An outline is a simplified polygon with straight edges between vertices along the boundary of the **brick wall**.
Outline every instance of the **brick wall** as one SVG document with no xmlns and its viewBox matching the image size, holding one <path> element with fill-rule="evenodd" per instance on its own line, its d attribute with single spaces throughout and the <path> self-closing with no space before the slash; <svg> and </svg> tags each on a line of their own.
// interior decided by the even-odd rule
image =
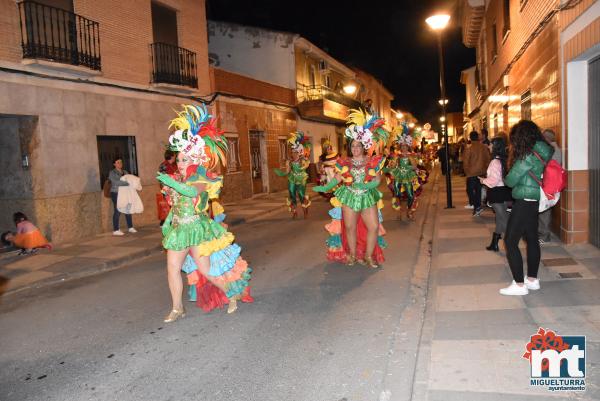
<svg viewBox="0 0 600 401">
<path fill-rule="evenodd" d="M 0 39 L 0 60 L 15 62 L 20 62 L 22 54 L 21 47 L 21 39 L 19 23 L 19 15 L 15 0 L 0 0 Z"/>
<path fill-rule="evenodd" d="M 267 151 L 266 155 L 268 167 L 270 190 L 274 192 L 287 188 L 287 180 L 283 177 L 278 177 L 273 172 L 273 168 L 280 167 L 279 138 L 284 137 L 297 129 L 295 112 L 280 110 L 253 102 L 249 102 L 233 99 L 220 98 L 216 103 L 215 111 L 218 117 L 218 127 L 229 134 L 236 134 L 239 139 L 239 148 L 241 168 L 241 172 L 225 174 L 225 186 L 229 183 L 239 188 L 225 189 L 223 195 L 226 202 L 247 198 L 253 195 L 252 191 L 249 131 L 255 130 L 264 132 Z"/>
<path fill-rule="evenodd" d="M 102 0 L 74 0 L 74 12 L 99 23 L 102 66 L 102 77 L 146 86 L 150 82 L 151 66 L 149 46 L 152 40 L 151 0 Z M 211 92 L 208 77 L 208 51 L 206 29 L 205 4 L 204 0 L 165 0 L 160 3 L 173 8 L 177 11 L 179 46 L 195 52 L 198 72 L 199 90 L 203 95 Z M 14 0 L 0 0 L 0 60 L 18 62 L 22 61 L 21 42 L 18 11 Z"/>
<path fill-rule="evenodd" d="M 504 19 L 503 14 L 503 0 L 492 0 L 489 5 L 486 11 L 484 29 L 486 30 L 488 70 L 488 84 L 492 91 L 502 78 L 502 74 L 506 66 L 515 56 L 523 44 L 535 29 L 547 13 L 551 11 L 556 4 L 558 0 L 542 0 L 528 1 L 522 9 L 520 9 L 520 0 L 510 0 L 510 32 L 504 39 L 503 34 Z M 496 60 L 494 62 L 492 57 L 493 45 L 493 40 L 492 29 L 494 21 L 496 22 L 497 51 L 498 51 Z"/>
<path fill-rule="evenodd" d="M 579 16 L 591 6 L 596 0 L 582 0 L 581 2 L 571 9 L 566 10 L 561 12 L 560 17 L 560 28 L 563 29 L 569 25 Z"/>
<path fill-rule="evenodd" d="M 286 104 L 292 106 L 295 104 L 295 98 L 293 90 L 265 82 L 257 80 L 217 68 L 211 68 L 211 76 L 214 77 L 214 91 L 239 95 L 262 100 Z"/>
</svg>

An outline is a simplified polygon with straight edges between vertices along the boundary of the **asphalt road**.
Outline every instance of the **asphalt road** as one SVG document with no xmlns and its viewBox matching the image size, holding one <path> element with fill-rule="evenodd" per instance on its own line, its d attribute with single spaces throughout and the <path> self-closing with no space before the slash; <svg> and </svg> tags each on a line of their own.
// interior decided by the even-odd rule
<svg viewBox="0 0 600 401">
<path fill-rule="evenodd" d="M 417 222 L 397 221 L 387 198 L 384 213 L 387 236 L 386 264 L 378 271 L 357 265 L 351 268 L 326 262 L 324 244 L 328 205 L 322 200 L 314 202 L 309 220 L 293 220 L 283 212 L 264 220 L 235 227 L 234 233 L 254 271 L 252 283 L 255 304 L 241 304 L 237 313 L 228 316 L 223 310 L 206 313 L 189 303 L 187 318 L 167 325 L 161 321 L 170 308 L 163 255 L 144 260 L 119 270 L 3 299 L 0 305 L 0 400 L 108 400 L 315 401 L 394 400 L 403 398 L 411 389 L 421 315 L 407 312 L 414 301 L 411 286 L 428 198 L 427 193 L 422 199 Z"/>
</svg>

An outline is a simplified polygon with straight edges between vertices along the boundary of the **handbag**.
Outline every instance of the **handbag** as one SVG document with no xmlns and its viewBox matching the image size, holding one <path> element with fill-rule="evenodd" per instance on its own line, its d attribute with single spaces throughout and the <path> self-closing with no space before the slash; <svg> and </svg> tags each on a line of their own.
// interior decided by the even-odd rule
<svg viewBox="0 0 600 401">
<path fill-rule="evenodd" d="M 555 193 L 553 198 L 549 199 L 546 194 L 542 187 L 540 187 L 540 196 L 538 212 L 543 212 L 551 208 L 557 204 L 560 198 L 560 192 Z"/>
</svg>

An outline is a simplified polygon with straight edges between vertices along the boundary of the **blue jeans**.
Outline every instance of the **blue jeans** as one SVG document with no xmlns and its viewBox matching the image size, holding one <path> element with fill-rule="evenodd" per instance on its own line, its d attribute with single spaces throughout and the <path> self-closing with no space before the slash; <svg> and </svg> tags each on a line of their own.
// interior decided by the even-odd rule
<svg viewBox="0 0 600 401">
<path fill-rule="evenodd" d="M 117 201 L 118 193 L 116 192 L 111 192 L 111 197 L 113 204 L 114 208 L 113 217 L 113 231 L 115 231 L 119 230 L 119 222 L 121 213 L 117 209 Z M 127 224 L 128 228 L 133 228 L 132 217 L 130 214 L 125 214 Z"/>
</svg>

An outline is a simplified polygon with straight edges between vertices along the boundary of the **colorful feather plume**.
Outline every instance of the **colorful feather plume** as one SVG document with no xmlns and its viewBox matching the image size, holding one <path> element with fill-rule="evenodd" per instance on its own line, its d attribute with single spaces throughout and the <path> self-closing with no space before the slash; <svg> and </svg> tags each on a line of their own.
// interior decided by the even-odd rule
<svg viewBox="0 0 600 401">
<path fill-rule="evenodd" d="M 194 162 L 205 166 L 211 168 L 215 167 L 219 162 L 224 166 L 226 165 L 227 143 L 224 132 L 217 129 L 215 119 L 208 111 L 205 105 L 182 105 L 183 110 L 177 113 L 178 116 L 170 122 L 169 128 L 174 128 L 176 131 L 170 136 L 169 141 L 171 150 L 185 153 L 192 158 Z"/>
</svg>

